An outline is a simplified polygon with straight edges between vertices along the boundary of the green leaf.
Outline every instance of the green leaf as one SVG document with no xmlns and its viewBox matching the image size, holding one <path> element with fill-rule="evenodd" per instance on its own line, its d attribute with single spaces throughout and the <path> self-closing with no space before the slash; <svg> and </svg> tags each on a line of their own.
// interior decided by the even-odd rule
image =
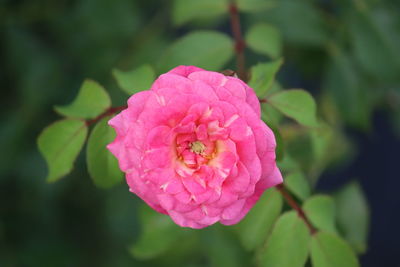
<svg viewBox="0 0 400 267">
<path fill-rule="evenodd" d="M 285 152 L 284 145 L 284 141 L 281 134 L 279 130 L 275 125 L 271 123 L 271 124 L 268 125 L 273 132 L 275 137 L 276 144 L 276 148 L 275 153 L 276 151 L 276 160 L 281 160 L 284 156 L 284 150 Z"/>
<path fill-rule="evenodd" d="M 281 122 L 284 117 L 281 112 L 280 112 L 274 108 L 272 106 L 262 102 L 261 107 L 261 116 L 263 121 L 268 125 L 272 124 L 275 125 L 280 125 Z M 268 91 L 268 94 L 270 94 L 283 90 L 281 85 L 276 81 L 272 84 L 272 85 Z"/>
<path fill-rule="evenodd" d="M 270 89 L 274 82 L 276 73 L 277 73 L 283 63 L 283 59 L 280 59 L 266 63 L 259 63 L 251 68 L 251 78 L 249 82 L 249 86 L 254 89 L 256 93 L 259 98 L 264 98 Z"/>
<path fill-rule="evenodd" d="M 176 25 L 181 25 L 195 19 L 209 19 L 220 15 L 228 12 L 228 0 L 200 0 L 202 1 L 194 0 L 175 0 L 173 5 L 172 16 L 173 20 Z"/>
<path fill-rule="evenodd" d="M 312 96 L 307 92 L 303 90 L 299 89 L 293 89 L 289 90 L 284 90 L 269 96 L 267 100 L 271 105 L 280 111 L 285 115 L 295 120 L 299 123 L 306 126 L 314 127 L 318 125 L 316 117 L 316 104 Z"/>
<path fill-rule="evenodd" d="M 83 83 L 77 96 L 73 102 L 69 105 L 65 106 L 55 106 L 55 110 L 60 114 L 68 117 L 77 118 L 90 119 L 96 117 L 108 109 L 111 105 L 111 101 L 109 96 L 105 89 L 98 83 L 92 80 L 87 79 Z"/>
<path fill-rule="evenodd" d="M 300 167 L 298 162 L 293 158 L 292 157 L 289 153 L 285 153 L 284 157 L 280 160 L 277 163 L 278 167 L 281 171 L 288 172 L 294 172 L 299 171 Z"/>
<path fill-rule="evenodd" d="M 193 65 L 210 70 L 219 70 L 230 60 L 233 55 L 233 43 L 231 38 L 224 34 L 212 31 L 196 31 L 188 34 L 171 45 L 165 52 L 160 59 L 158 67 L 161 72 L 165 72 L 179 65 Z"/>
<path fill-rule="evenodd" d="M 273 7 L 276 5 L 276 0 L 236 0 L 236 2 L 240 11 L 247 12 L 259 12 L 264 11 Z"/>
<path fill-rule="evenodd" d="M 150 65 L 142 65 L 142 66 L 133 70 L 125 72 L 117 69 L 114 69 L 112 73 L 120 88 L 129 95 L 132 95 L 141 91 L 150 89 L 151 86 L 155 79 L 155 75 L 154 71 Z"/>
<path fill-rule="evenodd" d="M 130 247 L 130 251 L 135 258 L 144 260 L 153 258 L 165 252 L 169 249 L 174 247 L 185 234 L 192 232 L 192 230 L 181 228 L 172 221 L 171 218 L 163 214 L 158 213 L 146 205 L 141 205 L 140 216 L 142 227 L 141 235 L 136 243 Z"/>
<path fill-rule="evenodd" d="M 355 182 L 352 182 L 344 187 L 337 193 L 335 197 L 338 212 L 338 224 L 344 235 L 344 237 L 358 253 L 365 253 L 367 246 L 367 239 L 369 224 L 369 211 L 366 199 L 359 184 Z"/>
<path fill-rule="evenodd" d="M 311 259 L 313 267 L 356 267 L 360 265 L 357 258 L 347 243 L 337 236 L 333 234 L 324 232 L 320 232 L 312 236 L 311 247 Z"/>
<path fill-rule="evenodd" d="M 293 194 L 299 198 L 299 199 L 304 200 L 310 196 L 310 186 L 307 180 L 304 176 L 300 171 L 296 171 L 298 172 L 289 173 L 284 180 L 285 185 Z"/>
<path fill-rule="evenodd" d="M 110 117 L 106 117 L 97 123 L 90 135 L 88 141 L 86 153 L 86 159 L 89 173 L 94 183 L 98 186 L 103 188 L 107 188 L 112 186 L 120 182 L 123 178 L 123 174 L 119 168 L 117 159 L 107 150 L 106 145 L 110 143 L 114 140 L 115 136 L 115 132 L 107 123 Z"/>
<path fill-rule="evenodd" d="M 235 226 L 240 239 L 244 247 L 248 250 L 252 250 L 260 246 L 266 239 L 274 223 L 281 212 L 283 203 L 282 198 L 280 194 L 275 188 L 271 188 L 265 193 L 262 196 L 255 206 L 254 206 L 242 221 L 236 226 Z"/>
<path fill-rule="evenodd" d="M 297 214 L 295 211 L 291 211 L 284 214 L 278 219 L 266 246 L 261 255 L 261 266 L 270 267 L 274 266 L 279 267 L 301 267 L 305 265 L 308 255 L 308 251 L 311 234 L 304 222 Z"/>
<path fill-rule="evenodd" d="M 273 125 L 280 125 L 280 123 L 283 117 L 282 113 L 278 111 L 270 105 L 263 103 L 261 106 L 261 117 L 262 119 L 268 126 Z"/>
<path fill-rule="evenodd" d="M 251 27 L 248 32 L 246 36 L 246 44 L 252 49 L 256 52 L 267 55 L 272 58 L 277 58 L 281 55 L 282 45 L 282 38 L 280 32 L 274 26 L 267 24 L 263 23 L 259 23 Z"/>
<path fill-rule="evenodd" d="M 303 209 L 307 216 L 311 222 L 317 229 L 326 231 L 327 232 L 336 233 L 335 220 L 335 205 L 334 200 L 330 196 L 322 195 L 315 195 L 307 200 L 303 205 Z"/>
<path fill-rule="evenodd" d="M 66 175 L 71 171 L 75 160 L 82 148 L 87 135 L 87 127 L 85 122 L 77 119 L 65 119 L 54 123 L 44 129 L 38 138 L 38 146 L 41 153 L 44 157 L 47 163 L 49 171 L 47 178 L 47 181 L 52 182 L 57 180 Z"/>
</svg>

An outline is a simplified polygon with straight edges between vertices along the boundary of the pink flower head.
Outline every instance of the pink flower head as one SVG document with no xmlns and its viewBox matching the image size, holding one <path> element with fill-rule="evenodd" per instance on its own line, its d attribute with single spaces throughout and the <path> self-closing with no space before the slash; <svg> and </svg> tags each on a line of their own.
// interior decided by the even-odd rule
<svg viewBox="0 0 400 267">
<path fill-rule="evenodd" d="M 192 66 L 180 66 L 157 78 L 150 90 L 139 92 L 128 99 L 128 108 L 110 120 L 109 124 L 116 130 L 117 137 L 107 148 L 118 158 L 120 169 L 126 173 L 126 179 L 131 191 L 137 195 L 158 212 L 167 214 L 180 226 L 195 228 L 202 228 L 219 222 L 228 226 L 239 222 L 256 202 L 265 190 L 282 182 L 282 177 L 275 161 L 275 150 L 276 144 L 273 132 L 260 118 L 260 105 L 254 91 L 239 79 L 216 72 L 208 71 Z"/>
</svg>

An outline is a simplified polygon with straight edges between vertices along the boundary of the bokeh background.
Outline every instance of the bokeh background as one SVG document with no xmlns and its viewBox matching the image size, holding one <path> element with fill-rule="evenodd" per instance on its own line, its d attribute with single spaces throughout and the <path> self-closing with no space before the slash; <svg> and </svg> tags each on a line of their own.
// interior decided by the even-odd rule
<svg viewBox="0 0 400 267">
<path fill-rule="evenodd" d="M 129 69 L 145 63 L 156 64 L 163 51 L 177 38 L 194 29 L 213 29 L 230 34 L 228 15 L 191 22 L 183 26 L 175 25 L 172 18 L 173 1 L 139 0 L 78 0 L 70 1 L 30 0 L 0 0 L 0 76 L 2 93 L 0 111 L 0 266 L 171 266 L 222 266 L 218 254 L 236 255 L 238 266 L 248 266 L 249 255 L 236 246 L 235 237 L 221 230 L 221 225 L 204 230 L 195 241 L 185 239 L 161 257 L 148 261 L 132 257 L 129 247 L 138 240 L 142 227 L 138 213 L 141 208 L 141 201 L 129 192 L 125 183 L 108 190 L 96 189 L 87 173 L 83 154 L 78 158 L 73 172 L 58 182 L 50 184 L 46 183 L 46 166 L 37 149 L 36 140 L 41 130 L 59 117 L 53 110 L 53 105 L 69 103 L 75 96 L 83 80 L 89 78 L 95 79 L 108 89 L 116 106 L 124 103 L 126 96 L 119 90 L 111 74 L 112 68 Z M 399 266 L 400 184 L 399 166 L 400 160 L 400 2 L 395 0 L 297 0 L 276 1 L 273 8 L 253 14 L 241 14 L 243 30 L 256 21 L 268 22 L 280 30 L 283 37 L 285 63 L 277 78 L 285 88 L 305 88 L 317 98 L 319 115 L 340 128 L 346 147 L 339 161 L 320 173 L 316 190 L 322 192 L 332 192 L 349 181 L 356 179 L 365 191 L 370 208 L 371 219 L 367 253 L 361 256 L 362 266 Z M 247 51 L 248 64 L 269 60 Z M 215 234 L 229 236 L 220 243 L 212 239 Z M 236 68 L 233 59 L 226 67 L 232 69 Z M 200 247 L 191 246 L 194 242 L 201 243 Z M 232 244 L 223 243 L 231 238 Z"/>
</svg>

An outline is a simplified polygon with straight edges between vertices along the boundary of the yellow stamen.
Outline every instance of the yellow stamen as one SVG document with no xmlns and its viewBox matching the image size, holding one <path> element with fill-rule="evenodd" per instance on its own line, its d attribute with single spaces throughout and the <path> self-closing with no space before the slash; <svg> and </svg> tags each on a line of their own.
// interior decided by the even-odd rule
<svg viewBox="0 0 400 267">
<path fill-rule="evenodd" d="M 189 144 L 189 145 L 191 149 L 191 151 L 197 154 L 201 154 L 205 152 L 206 147 L 203 143 L 199 141 L 196 141 Z"/>
</svg>

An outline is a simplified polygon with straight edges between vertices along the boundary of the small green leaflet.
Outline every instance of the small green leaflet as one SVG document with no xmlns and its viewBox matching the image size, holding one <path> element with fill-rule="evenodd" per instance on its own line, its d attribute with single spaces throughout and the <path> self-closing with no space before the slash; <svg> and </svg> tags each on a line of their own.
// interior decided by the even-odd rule
<svg viewBox="0 0 400 267">
<path fill-rule="evenodd" d="M 360 266 L 357 258 L 347 243 L 337 236 L 331 233 L 320 232 L 312 236 L 311 247 L 311 259 L 313 267 L 356 267 Z"/>
<path fill-rule="evenodd" d="M 303 205 L 303 209 L 305 213 L 311 222 L 317 229 L 322 230 L 327 232 L 336 233 L 335 218 L 335 204 L 333 198 L 329 196 L 325 195 L 315 195 L 305 201 Z"/>
<path fill-rule="evenodd" d="M 276 129 L 278 127 L 275 125 L 280 125 L 281 122 L 284 116 L 283 114 L 271 106 L 272 105 L 263 104 L 261 106 L 261 117 L 264 122 L 269 126 L 274 124 Z M 268 91 L 268 95 L 269 94 L 283 90 L 280 84 L 275 80 L 271 87 Z"/>
<path fill-rule="evenodd" d="M 287 188 L 297 197 L 302 200 L 304 200 L 310 196 L 310 191 L 311 191 L 309 183 L 305 177 L 302 172 L 298 171 L 291 173 L 285 177 L 284 182 Z"/>
<path fill-rule="evenodd" d="M 41 153 L 44 157 L 48 166 L 49 172 L 46 181 L 53 182 L 68 174 L 72 169 L 75 160 L 82 148 L 86 138 L 88 130 L 85 121 L 74 119 L 65 119 L 56 122 L 45 128 L 39 136 L 38 139 L 38 146 Z"/>
<path fill-rule="evenodd" d="M 294 210 L 289 212 L 284 213 L 277 221 L 268 240 L 265 248 L 260 256 L 260 266 L 271 267 L 271 266 L 282 267 L 303 267 L 308 257 L 309 246 L 311 235 L 309 230 L 302 219 L 297 214 Z"/>
<path fill-rule="evenodd" d="M 106 145 L 110 143 L 114 140 L 115 136 L 115 132 L 107 123 L 110 117 L 104 118 L 96 124 L 89 137 L 88 142 L 86 149 L 86 159 L 89 173 L 94 183 L 98 186 L 103 188 L 107 188 L 112 186 L 120 182 L 123 178 L 123 174 L 119 168 L 117 159 L 107 150 Z"/>
<path fill-rule="evenodd" d="M 364 253 L 367 248 L 367 237 L 368 233 L 370 216 L 369 211 L 368 204 L 361 187 L 358 183 L 353 182 L 343 187 L 335 196 L 336 204 L 338 208 L 338 224 L 343 232 L 344 237 L 355 250 L 357 253 Z"/>
<path fill-rule="evenodd" d="M 155 79 L 155 75 L 154 71 L 150 65 L 143 65 L 131 71 L 126 71 L 126 72 L 116 69 L 112 71 L 113 76 L 117 82 L 119 87 L 125 92 L 129 95 L 132 95 L 141 91 L 150 89 L 151 86 Z"/>
<path fill-rule="evenodd" d="M 270 188 L 265 192 L 257 203 L 250 211 L 246 216 L 235 228 L 244 247 L 248 250 L 253 250 L 260 246 L 266 239 L 280 213 L 282 209 L 283 204 L 282 197 L 278 191 L 274 188 Z"/>
<path fill-rule="evenodd" d="M 280 111 L 285 115 L 295 120 L 299 123 L 305 126 L 314 127 L 318 126 L 316 115 L 316 104 L 312 96 L 307 92 L 303 90 L 299 89 L 292 89 L 288 90 L 284 90 L 273 94 L 268 97 L 267 102 Z"/>
<path fill-rule="evenodd" d="M 277 73 L 283 63 L 283 59 L 279 59 L 277 60 L 265 63 L 259 63 L 251 68 L 251 78 L 249 82 L 249 86 L 254 89 L 256 93 L 259 98 L 264 98 L 270 89 L 274 82 L 276 73 Z"/>
<path fill-rule="evenodd" d="M 214 31 L 194 31 L 179 39 L 170 46 L 161 57 L 159 61 L 158 68 L 159 72 L 165 72 L 179 65 L 193 65 L 210 70 L 219 70 L 233 57 L 233 42 L 231 38 L 225 34 Z"/>
<path fill-rule="evenodd" d="M 101 114 L 108 109 L 111 105 L 111 101 L 109 96 L 106 90 L 98 83 L 92 80 L 87 79 L 83 83 L 77 96 L 73 102 L 69 105 L 65 106 L 55 106 L 55 109 L 58 113 L 67 117 L 75 118 L 90 119 L 94 118 Z"/>
<path fill-rule="evenodd" d="M 281 55 L 282 45 L 282 38 L 279 31 L 274 26 L 267 24 L 263 23 L 259 23 L 251 27 L 246 35 L 246 44 L 253 50 L 258 53 L 266 55 L 272 58 L 277 58 Z"/>
<path fill-rule="evenodd" d="M 276 160 L 278 161 L 282 159 L 284 157 L 285 147 L 284 141 L 280 132 L 276 124 L 272 123 L 267 123 L 267 124 L 274 134 L 276 143 L 276 150 L 275 148 Z M 262 114 L 263 116 L 263 111 Z"/>
<path fill-rule="evenodd" d="M 281 171 L 286 172 L 294 172 L 299 171 L 300 167 L 298 162 L 287 153 L 286 153 L 282 159 L 278 161 L 277 160 L 277 165 Z"/>
</svg>

